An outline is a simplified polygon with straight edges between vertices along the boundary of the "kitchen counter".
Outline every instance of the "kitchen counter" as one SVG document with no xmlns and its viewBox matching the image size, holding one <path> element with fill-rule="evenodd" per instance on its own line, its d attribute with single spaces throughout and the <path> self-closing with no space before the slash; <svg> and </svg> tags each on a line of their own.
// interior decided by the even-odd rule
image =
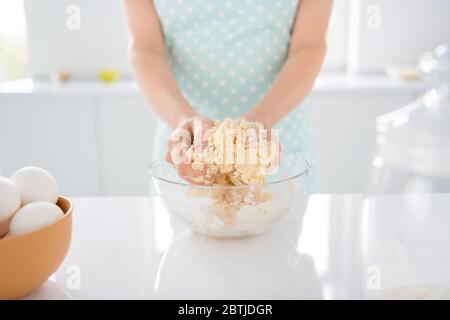
<svg viewBox="0 0 450 320">
<path fill-rule="evenodd" d="M 28 298 L 119 299 L 330 299 L 357 299 L 363 297 L 361 260 L 359 250 L 358 225 L 361 217 L 362 195 L 315 195 L 310 197 L 303 222 L 299 213 L 303 204 L 299 204 L 272 230 L 260 236 L 241 240 L 217 240 L 194 234 L 178 221 L 170 216 L 158 199 L 151 197 L 105 198 L 73 198 L 73 236 L 70 250 L 63 264 L 47 283 Z M 427 195 L 429 200 L 442 202 L 450 207 L 450 195 Z"/>
<path fill-rule="evenodd" d="M 43 95 L 64 96 L 83 95 L 106 96 L 140 96 L 137 85 L 133 80 L 126 77 L 110 84 L 98 80 L 78 79 L 72 80 L 65 83 L 54 83 L 47 79 L 36 79 L 28 78 L 7 82 L 0 84 L 0 95 L 8 96 L 21 95 L 32 95 L 36 96 Z M 344 73 L 323 73 L 317 79 L 315 83 L 312 95 L 345 94 L 349 92 L 353 94 L 376 94 L 399 93 L 420 94 L 427 88 L 427 84 L 421 80 L 401 80 L 391 79 L 383 74 L 365 74 L 352 76 Z"/>
</svg>

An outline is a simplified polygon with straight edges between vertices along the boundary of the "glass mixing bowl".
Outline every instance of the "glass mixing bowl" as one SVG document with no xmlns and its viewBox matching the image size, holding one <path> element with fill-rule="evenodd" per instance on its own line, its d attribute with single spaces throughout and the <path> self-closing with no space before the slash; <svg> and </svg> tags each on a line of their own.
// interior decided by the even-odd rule
<svg viewBox="0 0 450 320">
<path fill-rule="evenodd" d="M 163 160 L 155 160 L 150 164 L 149 171 L 157 194 L 161 199 L 168 211 L 182 220 L 195 232 L 218 238 L 236 238 L 247 237 L 260 234 L 268 230 L 278 221 L 287 214 L 296 201 L 306 201 L 304 190 L 305 183 L 310 167 L 307 159 L 297 153 L 288 153 L 282 152 L 280 158 L 280 164 L 276 174 L 268 175 L 266 185 L 224 186 L 204 186 L 190 185 L 178 176 L 174 168 Z M 301 206 L 301 210 L 304 211 L 305 206 Z M 304 212 L 298 212 L 302 216 Z"/>
</svg>

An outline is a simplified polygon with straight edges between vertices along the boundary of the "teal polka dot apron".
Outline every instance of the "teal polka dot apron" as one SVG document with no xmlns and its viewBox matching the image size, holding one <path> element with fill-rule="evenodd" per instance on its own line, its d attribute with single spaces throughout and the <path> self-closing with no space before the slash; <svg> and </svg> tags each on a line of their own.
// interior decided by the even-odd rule
<svg viewBox="0 0 450 320">
<path fill-rule="evenodd" d="M 292 28 L 299 0 L 154 0 L 163 31 L 166 49 L 174 75 L 181 91 L 192 106 L 203 115 L 211 119 L 238 118 L 258 102 L 264 95 L 281 69 L 286 58 Z M 310 193 L 318 191 L 318 182 L 312 143 L 309 112 L 307 106 L 301 105 L 294 110 L 277 125 L 283 151 L 300 152 L 312 163 L 312 169 L 308 178 L 308 189 Z M 163 157 L 166 151 L 166 143 L 171 131 L 160 121 L 158 128 L 154 157 Z"/>
</svg>

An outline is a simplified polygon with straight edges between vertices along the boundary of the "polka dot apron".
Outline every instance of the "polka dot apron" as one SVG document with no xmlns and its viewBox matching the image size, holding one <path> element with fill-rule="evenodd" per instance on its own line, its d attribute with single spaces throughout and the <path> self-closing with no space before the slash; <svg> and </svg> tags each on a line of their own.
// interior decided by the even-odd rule
<svg viewBox="0 0 450 320">
<path fill-rule="evenodd" d="M 203 115 L 211 119 L 238 118 L 253 106 L 264 96 L 285 62 L 289 41 L 298 3 L 297 0 L 154 0 L 163 31 L 165 44 L 171 67 L 181 91 L 192 106 Z M 310 193 L 318 191 L 317 172 L 313 156 L 311 131 L 308 108 L 302 104 L 284 118 L 277 126 L 283 151 L 299 152 L 306 156 L 313 167 L 308 178 L 308 189 Z M 166 143 L 171 131 L 160 121 L 157 134 L 154 157 L 163 157 L 166 151 Z"/>
</svg>

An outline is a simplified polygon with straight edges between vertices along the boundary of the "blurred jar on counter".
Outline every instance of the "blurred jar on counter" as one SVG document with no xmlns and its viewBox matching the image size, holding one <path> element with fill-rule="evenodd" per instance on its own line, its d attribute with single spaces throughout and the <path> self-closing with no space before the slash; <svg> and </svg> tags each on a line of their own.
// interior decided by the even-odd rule
<svg viewBox="0 0 450 320">
<path fill-rule="evenodd" d="M 377 118 L 377 143 L 372 165 L 368 191 L 364 204 L 364 212 L 362 224 L 363 250 L 366 298 L 373 299 L 450 299 L 450 71 L 450 54 L 448 45 L 441 45 L 432 52 L 425 53 L 420 61 L 419 68 L 431 88 L 419 99 L 404 107 Z"/>
</svg>

